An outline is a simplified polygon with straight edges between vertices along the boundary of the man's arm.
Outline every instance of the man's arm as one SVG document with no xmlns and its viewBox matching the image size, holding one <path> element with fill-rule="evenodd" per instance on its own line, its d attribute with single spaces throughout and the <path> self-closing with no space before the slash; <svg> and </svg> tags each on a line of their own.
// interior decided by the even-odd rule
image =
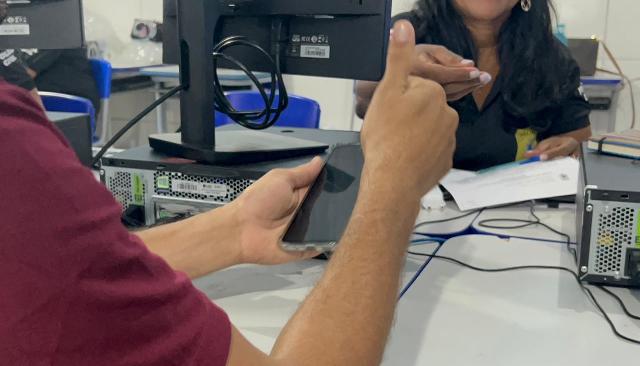
<svg viewBox="0 0 640 366">
<path fill-rule="evenodd" d="M 238 232 L 239 224 L 235 218 L 232 205 L 214 210 L 209 213 L 196 216 L 186 220 L 135 233 L 147 246 L 151 252 L 161 257 L 175 270 L 184 272 L 191 278 L 196 278 L 209 273 L 233 266 L 242 262 Z"/>
<path fill-rule="evenodd" d="M 400 281 L 400 274 L 410 236 L 419 208 L 419 199 L 451 168 L 457 124 L 457 114 L 447 106 L 444 90 L 435 83 L 409 76 L 414 43 L 413 29 L 409 23 L 401 22 L 395 26 L 390 48 L 387 72 L 372 101 L 362 135 L 365 163 L 358 200 L 348 227 L 322 279 L 281 333 L 270 356 L 264 355 L 253 347 L 235 328 L 232 332 L 232 341 L 228 365 L 375 365 L 380 363 L 392 322 Z M 386 122 L 393 117 L 398 123 L 393 126 Z"/>
</svg>

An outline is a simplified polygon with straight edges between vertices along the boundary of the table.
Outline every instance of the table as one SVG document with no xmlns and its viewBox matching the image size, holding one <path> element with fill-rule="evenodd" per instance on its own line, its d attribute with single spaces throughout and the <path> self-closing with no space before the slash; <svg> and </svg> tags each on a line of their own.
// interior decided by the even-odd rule
<svg viewBox="0 0 640 366">
<path fill-rule="evenodd" d="M 611 365 L 635 362 L 640 354 L 640 347 L 620 340 L 614 336 L 609 327 L 570 275 L 554 271 L 528 271 L 505 273 L 479 273 L 435 259 L 399 303 L 397 318 L 385 356 L 383 365 L 457 365 L 492 366 L 563 365 Z M 491 268 L 519 265 L 558 265 L 575 268 L 572 257 L 563 246 L 534 241 L 514 239 L 507 241 L 495 237 L 477 236 L 465 236 L 449 240 L 438 253 L 479 266 Z M 640 340 L 640 326 L 627 318 L 609 297 L 594 289 L 597 298 L 617 326 L 626 335 Z M 617 289 L 632 312 L 640 313 L 640 292 Z"/>
<path fill-rule="evenodd" d="M 146 67 L 139 70 L 139 74 L 150 77 L 155 85 L 154 89 L 155 99 L 158 100 L 170 87 L 177 86 L 180 78 L 178 65 L 162 65 L 164 66 Z M 243 88 L 250 89 L 255 86 L 251 80 L 244 72 L 237 70 L 223 69 L 219 69 L 218 74 L 221 85 L 226 88 Z M 162 133 L 167 132 L 166 125 L 166 108 L 161 104 L 156 110 L 156 117 L 158 133 Z M 255 73 L 260 83 L 267 84 L 271 82 L 271 75 L 268 73 Z"/>
<path fill-rule="evenodd" d="M 228 313 L 233 323 L 253 344 L 264 352 L 270 352 L 280 332 L 319 279 L 325 269 L 326 261 L 312 260 L 303 262 L 271 267 L 250 265 L 240 266 L 218 272 L 194 281 L 195 286 L 205 293 Z M 403 276 L 403 283 L 406 284 L 422 264 L 424 259 L 410 256 L 407 260 Z M 433 253 L 439 245 L 434 244 L 427 244 L 414 247 L 412 249 Z"/>
<path fill-rule="evenodd" d="M 566 238 L 560 235 L 554 233 L 538 225 L 533 225 L 525 228 L 517 229 L 490 229 L 482 227 L 478 224 L 483 220 L 496 219 L 510 219 L 535 220 L 530 212 L 530 203 L 502 208 L 485 209 L 472 224 L 472 228 L 478 233 L 508 237 L 554 241 L 562 243 L 566 243 Z M 535 214 L 541 219 L 542 223 L 546 224 L 557 230 L 570 236 L 572 242 L 576 242 L 576 224 L 575 213 L 576 207 L 573 203 L 572 205 L 562 205 L 558 208 L 550 208 L 544 205 L 539 205 L 535 206 Z M 509 226 L 518 224 L 495 222 L 491 225 Z"/>
</svg>

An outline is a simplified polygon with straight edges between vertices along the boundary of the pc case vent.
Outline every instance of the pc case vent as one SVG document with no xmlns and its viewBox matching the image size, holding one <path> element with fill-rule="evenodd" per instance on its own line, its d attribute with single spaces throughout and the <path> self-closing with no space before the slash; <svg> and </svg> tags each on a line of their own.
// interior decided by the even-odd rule
<svg viewBox="0 0 640 366">
<path fill-rule="evenodd" d="M 624 258 L 624 249 L 634 244 L 635 214 L 635 210 L 631 208 L 621 207 L 617 207 L 608 212 L 600 213 L 598 220 L 596 255 L 596 265 L 595 272 L 599 274 L 608 274 L 621 272 Z"/>
<path fill-rule="evenodd" d="M 228 203 L 234 200 L 246 189 L 256 181 L 248 179 L 220 178 L 210 177 L 205 176 L 187 175 L 181 173 L 169 172 L 156 172 L 154 175 L 154 194 L 165 197 L 199 200 L 220 203 Z M 174 179 L 183 182 L 187 182 L 201 184 L 214 184 L 225 185 L 227 188 L 227 194 L 223 196 L 214 196 L 192 192 L 176 191 L 171 189 Z M 159 179 L 163 179 L 165 187 L 160 188 L 158 183 Z"/>
<path fill-rule="evenodd" d="M 133 191 L 132 174 L 128 172 L 116 172 L 114 175 L 108 178 L 107 187 L 114 197 L 121 205 L 124 212 L 128 207 L 134 203 Z M 146 194 L 146 184 L 142 184 L 143 192 L 143 200 Z"/>
</svg>

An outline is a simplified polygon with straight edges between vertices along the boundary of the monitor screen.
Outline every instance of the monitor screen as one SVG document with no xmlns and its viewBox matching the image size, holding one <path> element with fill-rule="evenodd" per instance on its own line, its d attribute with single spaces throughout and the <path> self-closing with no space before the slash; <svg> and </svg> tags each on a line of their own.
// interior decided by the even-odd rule
<svg viewBox="0 0 640 366">
<path fill-rule="evenodd" d="M 7 0 L 8 8 L 7 15 L 0 25 L 0 49 L 30 48 L 47 49 L 62 49 L 81 48 L 84 44 L 82 5 L 82 0 Z"/>
</svg>

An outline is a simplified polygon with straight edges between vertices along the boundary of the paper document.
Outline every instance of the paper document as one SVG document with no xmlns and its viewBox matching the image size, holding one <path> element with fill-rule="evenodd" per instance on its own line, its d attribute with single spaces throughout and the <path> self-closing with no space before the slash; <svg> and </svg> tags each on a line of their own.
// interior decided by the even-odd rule
<svg viewBox="0 0 640 366">
<path fill-rule="evenodd" d="M 478 173 L 457 170 L 453 170 L 440 182 L 451 194 L 461 210 L 465 211 L 531 200 L 570 195 L 576 195 L 578 186 L 579 162 L 572 158 L 563 158 L 554 161 L 530 163 L 525 165 L 509 164 L 502 168 L 498 168 Z"/>
</svg>

